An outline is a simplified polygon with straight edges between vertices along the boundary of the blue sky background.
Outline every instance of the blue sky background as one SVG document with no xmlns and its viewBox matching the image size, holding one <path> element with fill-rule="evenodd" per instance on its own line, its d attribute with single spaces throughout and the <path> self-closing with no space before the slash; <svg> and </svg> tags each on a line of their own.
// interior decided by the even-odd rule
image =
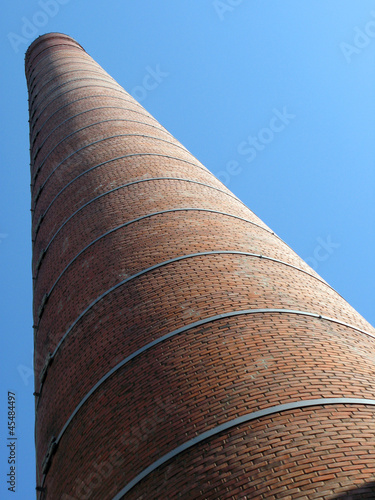
<svg viewBox="0 0 375 500">
<path fill-rule="evenodd" d="M 2 70 L 0 85 L 1 113 L 0 254 L 1 361 L 0 420 L 0 498 L 35 499 L 33 425 L 34 421 L 32 366 L 32 301 L 28 121 L 27 92 L 24 74 L 24 52 L 35 37 L 46 32 L 57 31 L 71 35 L 128 91 L 134 94 L 153 115 L 302 257 L 370 322 L 375 325 L 374 297 L 375 205 L 375 7 L 373 1 L 331 0 L 268 0 L 264 2 L 252 0 L 136 0 L 101 1 L 93 0 L 19 0 L 3 3 L 0 21 L 0 46 Z M 17 494 L 8 493 L 6 485 L 7 461 L 6 435 L 7 390 L 17 393 Z M 281 131 L 271 134 L 263 129 L 268 127 L 275 113 L 284 111 L 293 116 Z M 142 82 L 150 71 L 158 71 L 161 76 L 155 89 L 146 91 Z M 248 136 L 257 138 L 260 151 L 249 153 Z"/>
</svg>

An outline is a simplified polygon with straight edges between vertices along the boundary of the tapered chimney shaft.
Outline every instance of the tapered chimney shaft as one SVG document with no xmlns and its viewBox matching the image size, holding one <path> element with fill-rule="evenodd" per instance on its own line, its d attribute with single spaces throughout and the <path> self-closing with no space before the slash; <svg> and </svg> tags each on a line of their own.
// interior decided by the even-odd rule
<svg viewBox="0 0 375 500">
<path fill-rule="evenodd" d="M 26 53 L 26 75 L 29 88 L 34 304 L 37 480 L 38 499 L 71 499 L 297 499 L 330 498 L 371 481 L 375 470 L 375 330 L 357 312 L 214 176 L 86 53 L 76 41 L 65 35 L 52 32 L 35 40 Z"/>
</svg>

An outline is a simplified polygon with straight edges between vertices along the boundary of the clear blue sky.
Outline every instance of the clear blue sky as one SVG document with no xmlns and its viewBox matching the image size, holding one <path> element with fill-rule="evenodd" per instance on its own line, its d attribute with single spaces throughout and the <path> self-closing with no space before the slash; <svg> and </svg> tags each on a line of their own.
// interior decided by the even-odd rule
<svg viewBox="0 0 375 500">
<path fill-rule="evenodd" d="M 0 498 L 35 499 L 33 434 L 32 327 L 31 303 L 32 299 L 27 93 L 24 72 L 24 52 L 35 37 L 46 32 L 57 31 L 71 35 L 127 90 L 135 94 L 153 115 L 302 257 L 370 322 L 375 325 L 374 297 L 375 211 L 375 7 L 373 1 L 331 0 L 268 0 L 264 2 L 252 0 L 139 0 L 135 1 L 59 0 L 19 0 L 2 4 L 0 48 L 2 69 L 0 93 L 2 117 L 0 207 L 1 336 L 0 447 Z M 17 494 L 8 493 L 6 488 L 7 458 L 6 439 L 7 390 L 17 393 Z M 159 83 L 151 91 L 143 87 L 144 78 L 152 71 L 157 72 Z"/>
</svg>

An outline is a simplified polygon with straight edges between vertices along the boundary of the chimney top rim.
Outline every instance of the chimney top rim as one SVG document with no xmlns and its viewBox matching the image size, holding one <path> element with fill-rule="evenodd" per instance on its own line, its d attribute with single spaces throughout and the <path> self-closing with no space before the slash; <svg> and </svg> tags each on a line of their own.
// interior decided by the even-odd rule
<svg viewBox="0 0 375 500">
<path fill-rule="evenodd" d="M 65 33 L 59 32 L 49 32 L 38 36 L 38 37 L 33 40 L 26 51 L 25 56 L 25 65 L 27 71 L 27 67 L 30 63 L 32 53 L 38 45 L 44 42 L 54 38 L 63 41 L 69 42 L 73 45 L 81 49 L 86 52 L 82 46 L 73 38 Z"/>
</svg>

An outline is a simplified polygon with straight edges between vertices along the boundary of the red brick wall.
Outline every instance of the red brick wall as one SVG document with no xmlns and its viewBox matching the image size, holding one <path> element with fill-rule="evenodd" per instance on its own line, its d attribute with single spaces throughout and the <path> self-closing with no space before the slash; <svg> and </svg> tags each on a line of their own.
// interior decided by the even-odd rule
<svg viewBox="0 0 375 500">
<path fill-rule="evenodd" d="M 29 85 L 32 195 L 35 350 L 37 482 L 44 490 L 40 498 L 114 498 L 130 481 L 164 455 L 198 435 L 241 416 L 278 405 L 325 398 L 351 398 L 375 400 L 375 330 L 106 73 L 73 39 L 61 34 L 47 34 L 33 42 L 26 55 L 26 74 Z M 156 468 L 129 491 L 124 498 L 290 498 L 329 498 L 374 478 L 375 408 L 370 401 L 366 405 L 340 402 L 282 411 L 246 422 L 210 437 Z M 94 385 L 127 356 L 183 326 L 187 329 L 143 351 L 107 378 L 87 400 L 61 433 L 73 412 Z M 59 440 L 45 474 L 41 470 L 52 438 Z M 187 328 L 194 323 L 221 314 L 225 317 Z M 53 358 L 41 382 L 41 373 L 50 352 Z M 200 254 L 162 265 L 166 261 L 196 253 Z"/>
</svg>

